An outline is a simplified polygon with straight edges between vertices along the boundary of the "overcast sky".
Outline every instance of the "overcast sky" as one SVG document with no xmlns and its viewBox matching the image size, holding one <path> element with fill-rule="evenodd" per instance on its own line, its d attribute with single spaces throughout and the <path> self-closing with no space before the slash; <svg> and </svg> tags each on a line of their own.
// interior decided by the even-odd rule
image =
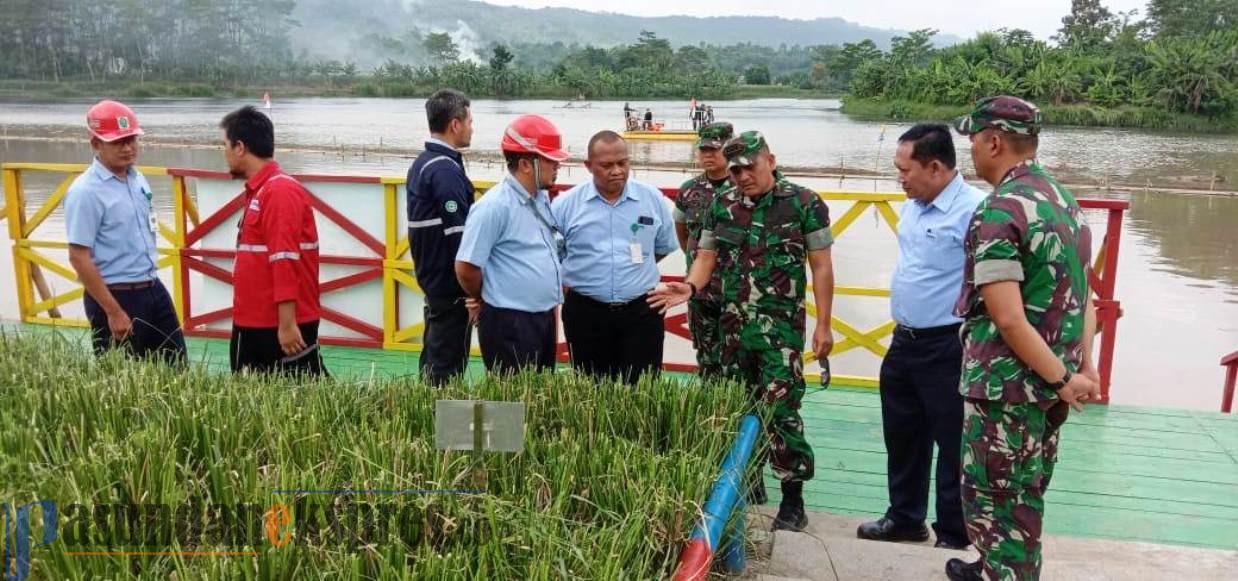
<svg viewBox="0 0 1238 581">
<path fill-rule="evenodd" d="M 553 6 L 573 8 L 590 11 L 606 11 L 645 16 L 685 15 L 704 16 L 756 15 L 801 19 L 837 17 L 867 26 L 908 30 L 933 28 L 967 38 L 980 31 L 1002 28 L 1023 28 L 1046 40 L 1060 27 L 1061 18 L 1069 12 L 1071 0 L 809 0 L 768 0 L 763 2 L 748 0 L 582 0 L 482 0 L 493 4 L 512 5 L 534 8 Z M 1104 0 L 1103 4 L 1115 13 L 1137 9 L 1142 17 L 1148 0 Z"/>
</svg>

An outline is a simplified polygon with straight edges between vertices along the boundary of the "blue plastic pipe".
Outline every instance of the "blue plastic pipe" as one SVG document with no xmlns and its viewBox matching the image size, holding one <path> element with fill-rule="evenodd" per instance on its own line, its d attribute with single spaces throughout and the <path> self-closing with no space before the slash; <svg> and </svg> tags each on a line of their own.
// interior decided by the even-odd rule
<svg viewBox="0 0 1238 581">
<path fill-rule="evenodd" d="M 705 505 L 702 519 L 693 530 L 690 541 L 682 555 L 674 577 L 676 581 L 706 579 L 716 550 L 719 546 L 725 525 L 737 504 L 744 505 L 740 491 L 745 473 L 761 428 L 760 421 L 756 416 L 749 414 L 741 419 L 738 436 L 722 465 L 720 474 Z M 727 556 L 728 565 L 744 566 L 746 559 L 743 550 L 742 539 L 729 539 L 733 545 Z M 738 544 L 739 555 L 734 555 L 735 549 L 734 544 Z"/>
</svg>

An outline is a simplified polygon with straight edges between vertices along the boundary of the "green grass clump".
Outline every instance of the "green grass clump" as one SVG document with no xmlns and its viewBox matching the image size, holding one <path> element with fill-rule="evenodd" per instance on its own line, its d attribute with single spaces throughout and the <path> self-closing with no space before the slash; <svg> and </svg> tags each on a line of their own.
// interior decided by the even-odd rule
<svg viewBox="0 0 1238 581">
<path fill-rule="evenodd" d="M 241 544 L 211 542 L 209 525 L 202 545 L 183 546 L 176 538 L 98 546 L 82 542 L 120 524 L 81 519 L 69 528 L 62 513 L 60 540 L 34 550 L 33 579 L 135 578 L 168 579 L 534 579 L 567 578 L 648 579 L 669 577 L 749 403 L 741 389 L 692 387 L 668 378 L 631 387 L 595 383 L 571 374 L 528 374 L 502 381 L 492 379 L 435 390 L 408 380 L 299 382 L 292 379 L 218 374 L 196 366 L 186 370 L 132 362 L 115 353 L 95 360 L 77 344 L 55 335 L 8 335 L 0 335 L 0 498 L 16 506 L 39 499 L 53 500 L 63 512 L 70 504 L 164 504 L 172 507 L 283 503 L 293 510 L 292 543 L 281 547 L 266 541 L 259 513 L 237 517 L 250 533 Z M 468 453 L 436 451 L 433 444 L 434 400 L 476 398 L 527 403 L 527 430 L 522 454 L 485 454 L 479 469 Z M 368 535 L 296 512 L 306 505 L 325 511 L 351 502 L 374 504 L 380 514 L 412 514 Z M 272 492 L 278 489 L 485 489 L 485 495 L 304 495 Z M 72 556 L 67 551 L 258 551 L 260 556 Z"/>
</svg>

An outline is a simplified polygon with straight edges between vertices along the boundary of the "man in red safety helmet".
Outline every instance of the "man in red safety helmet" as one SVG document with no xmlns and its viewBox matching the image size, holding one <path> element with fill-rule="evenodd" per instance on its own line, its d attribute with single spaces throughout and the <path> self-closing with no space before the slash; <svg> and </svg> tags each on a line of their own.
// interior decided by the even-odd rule
<svg viewBox="0 0 1238 581">
<path fill-rule="evenodd" d="M 156 357 L 169 362 L 182 363 L 186 357 L 185 345 L 177 314 L 169 294 L 157 275 L 158 222 L 150 184 L 136 167 L 139 150 L 138 138 L 144 134 L 133 111 L 122 103 L 104 100 L 92 107 L 87 114 L 87 122 L 95 157 L 89 168 L 76 178 L 67 191 L 64 203 L 70 263 L 85 288 L 84 306 L 92 333 L 92 343 L 96 353 L 117 345 L 140 357 Z"/>
<path fill-rule="evenodd" d="M 326 375 L 318 342 L 319 324 L 322 313 L 319 284 L 319 242 L 310 193 L 294 178 L 285 174 L 274 159 L 274 130 L 272 120 L 251 106 L 246 106 L 225 116 L 220 124 L 224 138 L 225 160 L 233 177 L 245 178 L 245 203 L 240 220 L 233 277 L 234 292 L 230 360 L 232 371 L 278 372 L 293 374 Z"/>
<path fill-rule="evenodd" d="M 561 264 L 566 248 L 563 235 L 551 212 L 547 188 L 553 186 L 560 164 L 570 156 L 562 150 L 560 131 L 548 120 L 538 115 L 523 115 L 514 120 L 505 130 L 501 146 L 509 173 L 500 183 L 489 190 L 471 209 L 456 258 L 456 275 L 473 308 L 480 308 L 478 330 L 484 363 L 491 372 L 510 373 L 526 366 L 553 370 L 556 344 L 555 309 L 563 300 Z"/>
</svg>

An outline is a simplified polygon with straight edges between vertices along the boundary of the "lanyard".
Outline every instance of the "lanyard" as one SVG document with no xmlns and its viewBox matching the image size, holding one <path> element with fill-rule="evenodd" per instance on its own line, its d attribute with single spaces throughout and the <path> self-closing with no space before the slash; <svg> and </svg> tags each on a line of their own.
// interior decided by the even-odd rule
<svg viewBox="0 0 1238 581">
<path fill-rule="evenodd" d="M 543 225 L 551 231 L 553 235 L 562 235 L 558 227 L 551 222 L 546 218 L 542 214 L 536 207 L 539 201 L 537 197 L 531 197 L 529 201 L 528 208 L 537 218 Z"/>
</svg>

